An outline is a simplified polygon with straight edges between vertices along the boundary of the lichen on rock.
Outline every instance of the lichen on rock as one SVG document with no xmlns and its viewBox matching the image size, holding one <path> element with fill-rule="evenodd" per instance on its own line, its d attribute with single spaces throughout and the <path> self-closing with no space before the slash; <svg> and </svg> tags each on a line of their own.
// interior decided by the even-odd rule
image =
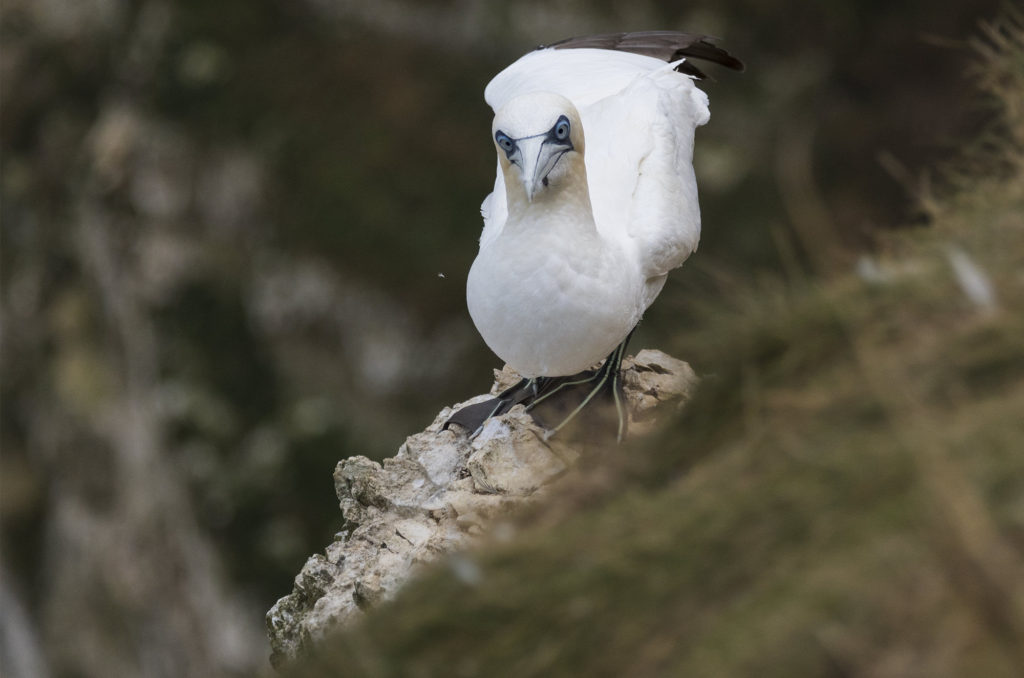
<svg viewBox="0 0 1024 678">
<path fill-rule="evenodd" d="M 293 593 L 278 600 L 265 617 L 272 651 L 271 662 L 277 667 L 300 656 L 330 630 L 361 615 L 363 611 L 392 596 L 412 576 L 416 567 L 465 548 L 478 535 L 485 533 L 497 520 L 538 497 L 540 489 L 549 488 L 571 470 L 584 451 L 581 445 L 560 436 L 549 437 L 522 406 L 487 421 L 475 438 L 457 426 L 444 431 L 444 423 L 458 408 L 487 398 L 483 395 L 443 410 L 425 430 L 409 437 L 394 456 L 379 463 L 361 455 L 340 460 L 333 475 L 345 526 L 323 553 L 311 556 L 295 579 Z M 649 428 L 654 408 L 663 403 L 685 403 L 698 380 L 688 364 L 655 350 L 643 350 L 623 362 L 624 382 L 633 436 Z M 493 394 L 520 379 L 508 367 L 496 373 Z"/>
</svg>

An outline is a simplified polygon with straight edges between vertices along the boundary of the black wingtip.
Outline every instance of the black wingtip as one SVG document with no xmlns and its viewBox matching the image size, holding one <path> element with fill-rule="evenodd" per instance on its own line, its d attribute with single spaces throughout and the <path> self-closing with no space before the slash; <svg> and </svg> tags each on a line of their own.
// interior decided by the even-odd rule
<svg viewBox="0 0 1024 678">
<path fill-rule="evenodd" d="M 674 31 L 641 31 L 637 32 L 603 34 L 569 38 L 546 45 L 540 45 L 537 49 L 553 48 L 558 49 L 591 48 L 624 51 L 649 56 L 671 62 L 683 59 L 688 59 L 674 70 L 702 80 L 707 77 L 703 71 L 691 63 L 689 59 L 698 59 L 718 64 L 727 68 L 741 72 L 745 70 L 743 62 L 713 43 L 714 39 L 706 35 L 692 34 Z"/>
</svg>

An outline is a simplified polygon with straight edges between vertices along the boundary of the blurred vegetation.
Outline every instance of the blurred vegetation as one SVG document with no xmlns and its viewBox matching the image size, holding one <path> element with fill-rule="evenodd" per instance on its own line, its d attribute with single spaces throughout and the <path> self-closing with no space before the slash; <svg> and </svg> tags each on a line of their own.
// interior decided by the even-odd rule
<svg viewBox="0 0 1024 678">
<path fill-rule="evenodd" d="M 424 2 L 85 0 L 7 0 L 0 9 L 0 212 L 3 351 L 0 361 L 0 467 L 4 586 L 24 605 L 26 628 L 54 675 L 179 675 L 216 669 L 245 674 L 262 663 L 262 613 L 289 585 L 305 557 L 329 542 L 340 521 L 330 477 L 336 460 L 354 454 L 387 456 L 443 406 L 487 389 L 495 362 L 467 320 L 463 289 L 480 226 L 477 205 L 493 184 L 493 153 L 482 89 L 488 78 L 533 45 L 577 34 L 658 27 L 708 32 L 748 63 L 748 73 L 707 83 L 714 119 L 698 133 L 697 156 L 705 230 L 700 253 L 673 277 L 633 344 L 672 348 L 704 372 L 723 372 L 728 354 L 707 355 L 706 333 L 753 331 L 709 321 L 705 308 L 740 303 L 753 283 L 785 277 L 805 282 L 845 275 L 881 227 L 937 219 L 928 183 L 958 185 L 958 178 L 929 168 L 973 137 L 991 114 L 975 91 L 967 39 L 999 1 L 771 3 L 681 6 L 676 3 Z M 186 589 L 215 608 L 242 609 L 237 654 L 180 663 L 218 616 L 193 609 Z M 182 613 L 167 630 L 149 616 L 164 608 Z M 742 314 L 765 319 L 759 295 Z M 782 288 L 776 304 L 788 309 L 792 292 Z M 996 158 L 977 160 L 986 174 Z"/>
<path fill-rule="evenodd" d="M 680 340 L 676 350 L 711 372 L 681 417 L 652 441 L 630 445 L 621 455 L 593 460 L 564 497 L 522 519 L 516 537 L 481 547 L 472 557 L 482 573 L 470 584 L 443 565 L 367 617 L 365 622 L 323 644 L 321 655 L 293 675 L 400 676 L 1019 676 L 1024 665 L 1024 323 L 1024 15 L 989 28 L 977 47 L 984 57 L 977 76 L 982 89 L 1005 113 L 946 174 L 951 187 L 919 204 L 933 225 L 884 238 L 878 255 L 864 258 L 856 273 L 752 288 L 729 309 L 705 307 L 698 331 Z"/>
</svg>

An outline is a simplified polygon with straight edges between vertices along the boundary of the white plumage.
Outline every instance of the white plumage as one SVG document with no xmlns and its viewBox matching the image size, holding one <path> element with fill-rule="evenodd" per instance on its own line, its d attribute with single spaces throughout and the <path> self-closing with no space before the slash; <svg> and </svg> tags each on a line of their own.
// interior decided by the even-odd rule
<svg viewBox="0 0 1024 678">
<path fill-rule="evenodd" d="M 484 223 L 479 252 L 467 280 L 468 309 L 485 342 L 497 355 L 525 377 L 570 375 L 586 369 L 606 356 L 625 339 L 663 287 L 668 272 L 682 264 L 697 247 L 700 233 L 700 214 L 692 159 L 695 128 L 709 121 L 707 97 L 688 76 L 672 70 L 678 64 L 643 55 L 605 49 L 546 49 L 530 52 L 497 75 L 486 87 L 485 97 L 496 113 L 492 130 L 499 159 L 494 191 L 481 205 Z M 571 135 L 564 141 L 557 140 L 559 120 L 568 122 Z"/>
</svg>

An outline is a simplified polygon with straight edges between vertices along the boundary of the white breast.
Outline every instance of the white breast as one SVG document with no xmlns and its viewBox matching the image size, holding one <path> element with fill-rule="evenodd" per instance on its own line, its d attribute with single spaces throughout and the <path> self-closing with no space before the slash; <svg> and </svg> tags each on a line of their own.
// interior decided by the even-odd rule
<svg viewBox="0 0 1024 678">
<path fill-rule="evenodd" d="M 555 229 L 517 230 L 513 228 L 481 252 L 473 263 L 467 283 L 467 303 L 472 318 L 489 348 L 525 377 L 572 375 L 590 367 L 607 356 L 640 319 L 643 309 L 639 301 L 641 278 L 632 261 L 617 249 L 604 246 L 597 236 L 585 239 L 568 239 Z"/>
</svg>

